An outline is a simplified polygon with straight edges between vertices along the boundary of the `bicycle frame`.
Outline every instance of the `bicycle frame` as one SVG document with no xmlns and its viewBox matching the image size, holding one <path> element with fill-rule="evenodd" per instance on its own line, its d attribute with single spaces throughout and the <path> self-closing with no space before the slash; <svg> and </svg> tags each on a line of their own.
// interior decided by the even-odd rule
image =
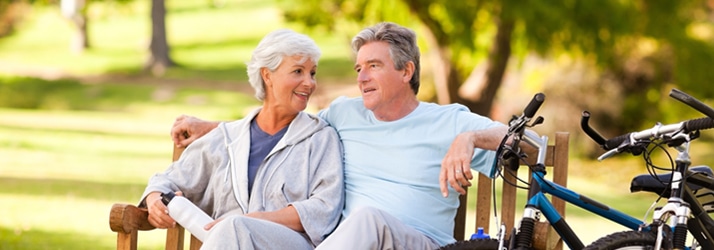
<svg viewBox="0 0 714 250">
<path fill-rule="evenodd" d="M 687 135 L 678 135 L 686 140 L 681 145 L 675 146 L 678 152 L 674 173 L 667 186 L 670 190 L 670 195 L 667 204 L 655 211 L 653 224 L 657 224 L 661 227 L 663 222 L 668 219 L 673 219 L 672 224 L 675 224 L 674 234 L 672 239 L 673 247 L 677 249 L 685 248 L 687 232 L 691 233 L 699 245 L 704 249 L 714 249 L 714 240 L 711 236 L 714 229 L 714 221 L 704 209 L 701 203 L 697 200 L 693 190 L 688 184 L 689 183 L 710 189 L 714 188 L 714 180 L 706 175 L 696 174 L 688 169 L 691 164 L 691 160 L 689 156 L 689 145 L 691 138 Z M 655 246 L 657 248 L 663 245 L 662 238 L 659 234 Z"/>
<path fill-rule="evenodd" d="M 714 232 L 714 221 L 698 199 L 695 190 L 705 189 L 714 190 L 714 179 L 706 173 L 711 174 L 711 168 L 707 171 L 695 169 L 689 169 L 686 173 L 686 177 L 688 185 L 683 185 L 682 192 L 683 201 L 690 204 L 691 212 L 691 216 L 687 222 L 687 228 L 703 249 L 714 249 L 714 242 L 711 233 Z M 645 174 L 635 178 L 631 187 L 632 192 L 643 191 L 661 195 L 668 198 L 671 196 L 667 191 L 672 189 L 668 184 L 663 184 L 670 182 L 671 174 L 666 174 L 658 175 L 657 179 L 649 174 Z M 703 167 L 709 168 L 707 165 Z"/>
<path fill-rule="evenodd" d="M 650 229 L 646 227 L 642 229 L 644 222 L 601 203 L 577 193 L 567 188 L 545 179 L 545 171 L 544 164 L 548 138 L 546 135 L 539 138 L 532 134 L 524 133 L 523 140 L 532 146 L 538 149 L 538 157 L 535 169 L 532 174 L 532 180 L 529 189 L 528 201 L 524 210 L 521 231 L 525 233 L 524 235 L 517 235 L 516 244 L 522 244 L 529 245 L 533 235 L 527 233 L 532 231 L 527 227 L 531 227 L 527 221 L 538 221 L 539 214 L 543 214 L 553 228 L 563 240 L 570 249 L 581 249 L 585 246 L 566 221 L 556 210 L 552 203 L 546 198 L 545 194 L 549 194 L 588 211 L 610 220 L 632 230 L 644 229 L 646 231 Z"/>
<path fill-rule="evenodd" d="M 702 249 L 714 249 L 714 238 L 712 238 L 712 232 L 714 232 L 714 219 L 711 218 L 705 209 L 703 209 L 703 205 L 696 199 L 693 190 L 688 185 L 684 185 L 683 192 L 684 201 L 690 204 L 691 210 L 692 218 L 688 220 L 687 225 L 689 230 L 693 236 L 702 247 Z M 705 188 L 714 190 L 714 179 L 705 175 L 699 174 L 692 174 L 687 176 L 688 183 L 698 185 Z"/>
</svg>

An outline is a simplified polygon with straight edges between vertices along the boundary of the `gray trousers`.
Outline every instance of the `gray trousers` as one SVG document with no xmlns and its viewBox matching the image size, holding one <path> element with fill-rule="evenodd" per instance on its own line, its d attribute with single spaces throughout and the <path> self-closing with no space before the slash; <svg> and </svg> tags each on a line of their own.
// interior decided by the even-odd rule
<svg viewBox="0 0 714 250">
<path fill-rule="evenodd" d="M 306 236 L 287 227 L 273 222 L 248 217 L 241 215 L 233 216 L 227 217 L 218 223 L 210 230 L 210 234 L 206 239 L 201 248 L 202 250 L 217 249 L 241 249 L 245 250 L 260 249 L 304 249 L 311 250 L 315 248 Z"/>
<path fill-rule="evenodd" d="M 337 229 L 320 244 L 316 249 L 323 250 L 345 249 L 366 250 L 413 250 L 426 249 L 431 250 L 440 248 L 438 244 L 420 232 L 410 226 L 406 225 L 396 218 L 381 210 L 375 208 L 367 207 L 358 210 L 351 214 L 343 221 L 338 225 Z"/>
</svg>

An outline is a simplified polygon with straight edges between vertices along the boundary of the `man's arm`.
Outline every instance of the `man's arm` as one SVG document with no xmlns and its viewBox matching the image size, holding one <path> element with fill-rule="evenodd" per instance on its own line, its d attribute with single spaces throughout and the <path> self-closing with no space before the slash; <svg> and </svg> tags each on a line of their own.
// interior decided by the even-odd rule
<svg viewBox="0 0 714 250">
<path fill-rule="evenodd" d="M 442 195 L 448 197 L 448 184 L 462 195 L 466 193 L 465 187 L 470 187 L 473 176 L 471 170 L 471 162 L 475 148 L 496 151 L 499 145 L 508 132 L 508 126 L 499 126 L 482 130 L 464 132 L 460 134 L 455 138 L 442 162 L 442 166 L 439 179 Z M 527 153 L 533 153 L 537 150 L 527 143 L 521 142 L 519 146 Z M 509 137 L 507 144 L 511 142 Z M 532 132 L 527 129 L 526 132 Z"/>
<path fill-rule="evenodd" d="M 182 115 L 177 117 L 172 127 L 171 132 L 171 136 L 176 147 L 182 148 L 187 146 L 194 141 L 199 138 L 206 134 L 218 126 L 219 122 L 213 121 L 208 121 L 202 120 L 192 116 Z"/>
</svg>

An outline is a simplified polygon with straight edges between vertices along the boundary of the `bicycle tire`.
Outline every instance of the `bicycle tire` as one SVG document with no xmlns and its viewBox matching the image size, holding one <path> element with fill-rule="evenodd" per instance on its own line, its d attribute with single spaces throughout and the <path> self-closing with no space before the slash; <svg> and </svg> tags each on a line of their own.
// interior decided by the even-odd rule
<svg viewBox="0 0 714 250">
<path fill-rule="evenodd" d="M 498 250 L 499 242 L 495 239 L 473 239 L 475 240 L 459 241 L 440 247 L 439 250 Z"/>
<path fill-rule="evenodd" d="M 584 248 L 584 250 L 629 250 L 650 249 L 654 249 L 656 239 L 656 235 L 651 232 L 625 231 L 611 234 L 600 238 Z"/>
</svg>

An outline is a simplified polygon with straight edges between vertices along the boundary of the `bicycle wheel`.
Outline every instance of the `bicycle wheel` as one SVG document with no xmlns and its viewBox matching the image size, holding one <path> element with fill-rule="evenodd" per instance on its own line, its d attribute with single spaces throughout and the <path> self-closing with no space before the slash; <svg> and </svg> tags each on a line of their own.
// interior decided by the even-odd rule
<svg viewBox="0 0 714 250">
<path fill-rule="evenodd" d="M 477 239 L 473 240 L 463 241 L 459 241 L 441 247 L 439 250 L 498 250 L 499 242 L 495 239 Z"/>
<path fill-rule="evenodd" d="M 656 235 L 651 232 L 626 231 L 622 232 L 619 232 L 608 235 L 597 240 L 583 249 L 585 250 L 629 250 L 650 249 L 654 249 L 656 239 Z"/>
</svg>

